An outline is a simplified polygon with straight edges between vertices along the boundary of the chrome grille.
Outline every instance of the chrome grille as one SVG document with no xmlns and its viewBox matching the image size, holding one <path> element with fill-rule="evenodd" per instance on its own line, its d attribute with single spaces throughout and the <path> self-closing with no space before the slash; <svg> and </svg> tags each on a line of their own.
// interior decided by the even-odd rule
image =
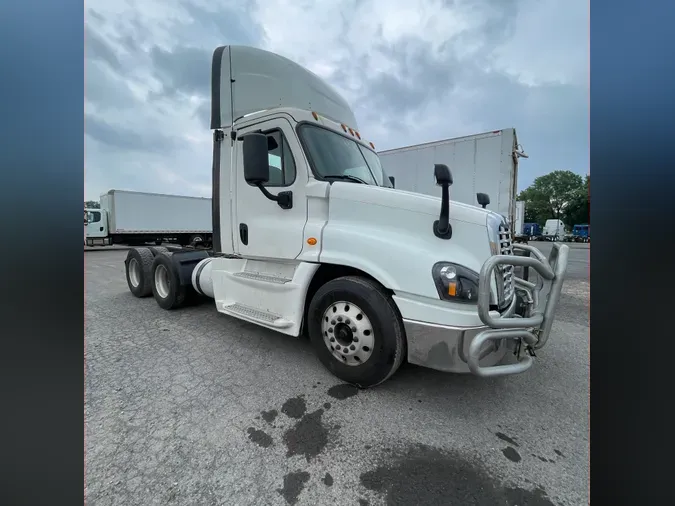
<svg viewBox="0 0 675 506">
<path fill-rule="evenodd" d="M 505 306 L 511 303 L 513 297 L 515 292 L 514 287 L 514 265 L 502 265 L 496 271 L 497 271 L 500 306 Z M 511 231 L 506 223 L 502 223 L 499 228 L 499 254 L 504 255 L 513 255 Z"/>
</svg>

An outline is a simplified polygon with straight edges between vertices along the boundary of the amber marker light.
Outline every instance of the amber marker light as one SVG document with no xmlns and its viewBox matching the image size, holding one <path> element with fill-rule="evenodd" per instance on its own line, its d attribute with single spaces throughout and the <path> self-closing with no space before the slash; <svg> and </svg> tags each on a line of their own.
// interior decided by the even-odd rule
<svg viewBox="0 0 675 506">
<path fill-rule="evenodd" d="M 456 283 L 452 282 L 451 281 L 448 285 L 448 295 L 454 297 L 456 296 L 457 288 Z"/>
<path fill-rule="evenodd" d="M 308 245 L 313 246 L 317 244 L 317 239 L 313 237 L 311 237 L 307 239 L 307 244 L 310 244 Z"/>
</svg>

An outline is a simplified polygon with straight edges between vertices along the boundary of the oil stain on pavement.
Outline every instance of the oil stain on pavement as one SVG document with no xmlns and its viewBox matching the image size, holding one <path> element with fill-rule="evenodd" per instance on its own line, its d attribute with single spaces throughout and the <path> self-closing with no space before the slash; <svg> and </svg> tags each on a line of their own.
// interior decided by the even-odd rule
<svg viewBox="0 0 675 506">
<path fill-rule="evenodd" d="M 279 412 L 296 422 L 280 436 L 286 447 L 286 457 L 303 456 L 308 463 L 324 451 L 332 436 L 340 427 L 336 425 L 331 426 L 324 423 L 323 418 L 324 413 L 332 407 L 330 402 L 324 402 L 323 407 L 312 412 L 307 413 L 307 403 L 303 394 L 289 399 L 284 402 L 280 410 L 274 409 L 263 411 L 257 419 L 261 418 L 274 429 L 278 427 L 273 423 L 278 420 Z M 298 470 L 287 474 L 283 478 L 283 486 L 276 490 L 290 505 L 295 505 L 311 476 L 309 472 L 302 470 Z M 247 430 L 249 440 L 264 448 L 268 448 L 273 445 L 273 437 L 262 430 L 250 426 Z M 335 398 L 349 398 L 352 394 L 342 387 Z M 333 477 L 327 472 L 322 481 L 328 487 L 333 486 Z"/>
<path fill-rule="evenodd" d="M 498 504 L 512 506 L 555 506 L 542 488 L 531 491 L 517 487 L 503 487 L 492 477 L 469 461 L 457 455 L 442 452 L 427 446 L 419 445 L 413 446 L 374 469 L 362 474 L 360 478 L 361 484 L 367 489 L 383 495 L 387 506 L 393 506 L 415 504 L 455 504 L 465 506 L 492 506 Z"/>
<path fill-rule="evenodd" d="M 283 436 L 283 440 L 287 448 L 286 456 L 291 457 L 295 455 L 301 455 L 305 457 L 308 463 L 313 458 L 322 453 L 328 443 L 330 428 L 322 423 L 323 409 L 319 409 L 311 413 L 305 415 L 291 428 L 286 431 Z"/>
<path fill-rule="evenodd" d="M 300 494 L 304 488 L 305 484 L 309 481 L 310 477 L 309 473 L 305 471 L 297 471 L 285 475 L 283 479 L 283 487 L 276 490 L 285 499 L 288 504 L 292 505 L 296 504 Z"/>
<path fill-rule="evenodd" d="M 386 449 L 376 467 L 359 475 L 362 490 L 379 495 L 387 506 L 418 504 L 455 504 L 465 506 L 555 506 L 542 487 L 533 490 L 505 486 L 480 467 L 457 454 L 422 445 L 415 445 L 398 449 Z M 262 419 L 270 426 L 277 421 L 276 431 L 286 448 L 286 457 L 302 456 L 309 463 L 324 452 L 330 442 L 335 442 L 340 426 L 326 424 L 323 418 L 326 411 L 332 407 L 330 403 L 323 403 L 322 407 L 308 413 L 306 398 L 301 395 L 286 400 L 278 411 L 274 409 L 261 412 Z M 289 505 L 295 505 L 311 478 L 311 473 L 302 469 L 297 469 L 283 476 L 283 484 L 277 491 Z M 262 430 L 250 426 L 247 432 L 250 440 L 263 448 L 268 448 L 274 445 L 274 438 Z M 350 385 L 335 385 L 326 392 L 333 398 L 342 401 L 358 394 L 358 389 Z M 510 461 L 519 462 L 521 457 L 514 447 L 519 447 L 518 441 L 498 431 L 495 436 L 510 445 L 502 451 Z M 278 423 L 281 413 L 294 425 L 281 433 Z M 332 487 L 335 479 L 328 473 L 319 479 L 327 487 Z M 361 505 L 369 505 L 368 500 L 362 497 L 353 497 Z"/>
<path fill-rule="evenodd" d="M 338 384 L 328 389 L 327 394 L 334 398 L 339 400 L 343 400 L 358 394 L 358 388 L 352 385 L 348 384 Z"/>
</svg>

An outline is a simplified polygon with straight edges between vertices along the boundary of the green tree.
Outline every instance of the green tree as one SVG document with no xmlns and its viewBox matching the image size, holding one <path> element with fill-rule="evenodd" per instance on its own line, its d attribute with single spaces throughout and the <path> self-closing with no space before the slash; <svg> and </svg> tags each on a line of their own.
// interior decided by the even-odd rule
<svg viewBox="0 0 675 506">
<path fill-rule="evenodd" d="M 583 187 L 577 198 L 573 200 L 565 210 L 565 216 L 564 221 L 570 226 L 577 224 L 583 224 L 590 223 L 590 176 L 586 176 Z"/>
<path fill-rule="evenodd" d="M 543 225 L 547 219 L 566 219 L 566 210 L 573 207 L 583 199 L 585 185 L 581 176 L 570 171 L 558 170 L 536 178 L 531 186 L 524 190 L 518 195 L 517 200 L 526 202 L 525 206 L 526 212 L 525 218 L 526 222 L 536 222 Z"/>
<path fill-rule="evenodd" d="M 99 209 L 100 207 L 100 203 L 96 201 L 90 201 L 85 201 L 84 204 L 84 208 L 95 209 Z"/>
</svg>

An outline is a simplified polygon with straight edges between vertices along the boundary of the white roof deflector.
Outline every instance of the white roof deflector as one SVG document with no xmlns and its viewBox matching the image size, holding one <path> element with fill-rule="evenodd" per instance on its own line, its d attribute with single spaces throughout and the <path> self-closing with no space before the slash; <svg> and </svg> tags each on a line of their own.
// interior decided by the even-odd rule
<svg viewBox="0 0 675 506">
<path fill-rule="evenodd" d="M 315 74 L 288 59 L 267 51 L 251 47 L 241 46 L 221 46 L 214 51 L 212 65 L 212 92 L 211 129 L 227 128 L 236 120 L 245 115 L 262 110 L 280 107 L 292 107 L 316 112 L 328 118 L 356 129 L 358 128 L 354 115 L 346 101 L 331 87 Z"/>
</svg>

